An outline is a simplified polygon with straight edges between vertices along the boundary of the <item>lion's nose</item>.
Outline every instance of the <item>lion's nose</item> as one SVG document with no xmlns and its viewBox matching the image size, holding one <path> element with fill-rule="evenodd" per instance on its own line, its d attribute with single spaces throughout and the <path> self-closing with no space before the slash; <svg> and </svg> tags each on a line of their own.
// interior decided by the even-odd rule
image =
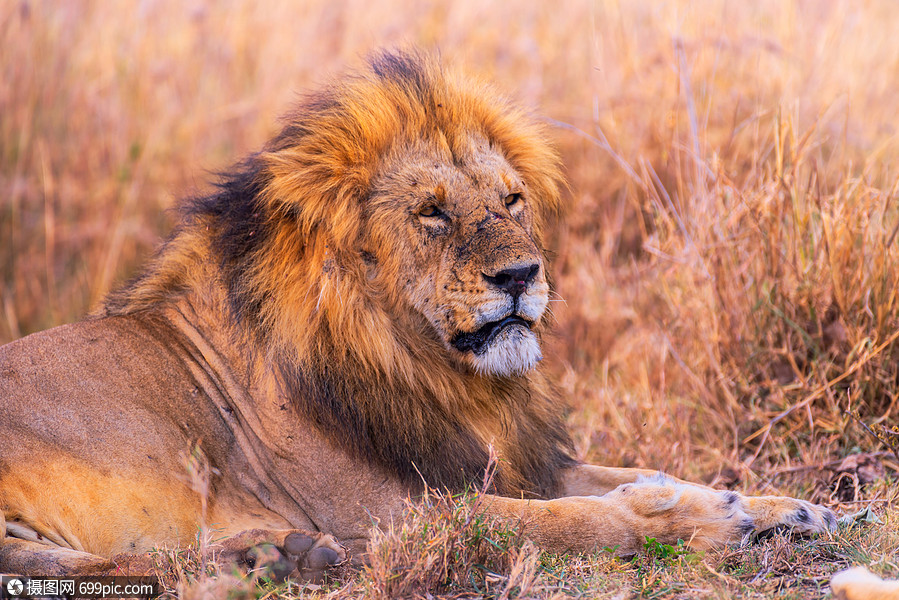
<svg viewBox="0 0 899 600">
<path fill-rule="evenodd" d="M 499 271 L 493 275 L 482 273 L 485 280 L 495 287 L 508 293 L 516 298 L 524 293 L 528 285 L 532 282 L 539 272 L 540 267 L 538 263 L 523 265 L 517 265 Z"/>
</svg>

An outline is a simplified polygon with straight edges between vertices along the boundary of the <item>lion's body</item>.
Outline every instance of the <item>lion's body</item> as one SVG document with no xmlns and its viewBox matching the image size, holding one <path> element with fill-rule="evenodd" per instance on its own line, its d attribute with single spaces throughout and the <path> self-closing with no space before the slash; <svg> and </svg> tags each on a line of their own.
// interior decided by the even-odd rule
<svg viewBox="0 0 899 600">
<path fill-rule="evenodd" d="M 192 489 L 186 466 L 186 457 L 197 439 L 222 468 L 214 504 L 210 508 L 209 520 L 232 532 L 248 528 L 234 523 L 234 518 L 249 512 L 264 513 L 271 525 L 286 526 L 285 519 L 269 513 L 251 496 L 252 486 L 240 486 L 234 478 L 238 474 L 252 477 L 253 469 L 222 414 L 223 396 L 202 370 L 209 367 L 189 352 L 187 342 L 166 326 L 131 317 L 117 317 L 62 327 L 28 337 L 3 348 L 3 363 L 19 366 L 4 371 L 0 392 L 6 399 L 4 419 L 14 424 L 16 429 L 0 441 L 4 482 L 0 497 L 11 526 L 25 527 L 58 544 L 104 556 L 127 552 L 145 551 L 160 543 L 185 544 L 196 539 L 201 511 L 200 497 Z M 28 397 L 45 399 L 42 403 L 27 402 Z"/>
<path fill-rule="evenodd" d="M 0 438 L 0 500 L 10 537 L 47 542 L 105 557 L 147 551 L 154 547 L 195 544 L 201 525 L 209 526 L 219 538 L 251 529 L 292 529 L 329 531 L 357 551 L 363 550 L 370 516 L 388 516 L 400 507 L 401 486 L 380 474 L 357 469 L 355 461 L 306 424 L 281 418 L 282 403 L 252 401 L 246 365 L 233 362 L 213 348 L 213 342 L 175 309 L 169 319 L 141 316 L 108 317 L 66 326 L 33 335 L 3 347 L 0 354 L 3 365 L 0 393 L 4 399 L 3 434 Z M 31 572 L 59 572 L 56 562 L 27 566 Z M 207 491 L 201 475 L 190 471 L 208 464 L 212 468 Z M 352 498 L 332 494 L 335 488 L 349 489 L 360 486 Z M 197 447 L 202 448 L 202 460 L 190 460 Z M 20 565 L 13 562 L 0 568 L 14 572 Z"/>
<path fill-rule="evenodd" d="M 4 367 L 0 387 L 4 403 L 4 423 L 15 427 L 0 438 L 0 455 L 3 459 L 0 498 L 10 528 L 22 527 L 56 543 L 108 557 L 121 552 L 150 549 L 155 542 L 189 542 L 196 534 L 196 522 L 182 521 L 181 516 L 199 512 L 199 498 L 190 489 L 184 460 L 179 458 L 199 435 L 215 445 L 233 446 L 233 436 L 222 425 L 210 402 L 196 402 L 203 393 L 170 347 L 171 336 L 147 327 L 135 318 L 121 317 L 66 326 L 36 334 L 5 346 L 0 352 Z M 135 510 L 122 513 L 122 505 L 134 505 Z"/>
<path fill-rule="evenodd" d="M 489 510 L 501 518 L 525 518 L 530 536 L 549 549 L 640 548 L 644 534 L 663 539 L 682 537 L 701 547 L 736 539 L 751 527 L 790 523 L 807 530 L 822 530 L 832 517 L 825 510 L 793 499 L 747 499 L 630 470 L 582 466 L 572 460 L 556 394 L 539 364 L 549 289 L 542 249 L 544 228 L 559 209 L 559 162 L 535 121 L 482 86 L 445 74 L 435 61 L 415 55 L 387 54 L 374 58 L 369 69 L 305 99 L 279 136 L 223 180 L 217 193 L 184 203 L 182 224 L 139 277 L 109 297 L 101 310 L 87 321 L 27 337 L 0 350 L 0 521 L 0 570 L 76 569 L 76 559 L 61 559 L 48 548 L 66 548 L 102 556 L 144 551 L 155 545 L 191 542 L 203 523 L 239 540 L 277 540 L 292 557 L 307 542 L 284 542 L 287 528 L 335 535 L 359 557 L 373 520 L 399 517 L 404 496 L 426 484 L 457 491 L 482 479 L 492 445 L 502 457 Z M 334 539 L 316 533 L 314 539 L 338 559 Z M 240 535 L 245 529 L 283 533 Z M 194 472 L 209 463 L 208 478 Z"/>
</svg>

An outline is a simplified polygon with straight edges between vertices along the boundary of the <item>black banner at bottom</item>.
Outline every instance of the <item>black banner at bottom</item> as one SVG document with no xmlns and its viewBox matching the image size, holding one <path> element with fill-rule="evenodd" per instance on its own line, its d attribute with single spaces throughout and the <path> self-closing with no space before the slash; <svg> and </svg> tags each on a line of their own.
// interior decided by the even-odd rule
<svg viewBox="0 0 899 600">
<path fill-rule="evenodd" d="M 0 600 L 29 600 L 41 598 L 89 599 L 112 598 L 155 598 L 161 594 L 162 590 L 157 577 L 149 576 L 140 577 L 114 576 L 49 577 L 0 575 Z"/>
</svg>

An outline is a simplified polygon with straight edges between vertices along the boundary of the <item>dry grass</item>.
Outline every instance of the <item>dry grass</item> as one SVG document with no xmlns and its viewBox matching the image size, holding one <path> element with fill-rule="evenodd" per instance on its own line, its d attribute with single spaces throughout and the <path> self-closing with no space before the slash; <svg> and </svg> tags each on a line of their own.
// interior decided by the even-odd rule
<svg viewBox="0 0 899 600">
<path fill-rule="evenodd" d="M 496 580 L 458 581 L 440 570 L 433 586 L 401 588 L 410 594 L 464 594 L 607 597 L 812 597 L 824 588 L 827 574 L 842 564 L 862 562 L 887 575 L 899 575 L 896 496 L 882 476 L 895 477 L 899 458 L 889 453 L 876 455 L 869 470 L 839 467 L 848 452 L 888 450 L 860 425 L 895 424 L 899 379 L 899 191 L 896 74 L 899 70 L 899 47 L 892 1 L 613 1 L 554 3 L 526 0 L 510 7 L 483 2 L 309 1 L 291 4 L 157 0 L 137 3 L 8 1 L 0 9 L 0 342 L 77 318 L 142 261 L 172 225 L 169 211 L 177 197 L 205 187 L 206 171 L 220 169 L 264 142 L 295 95 L 374 47 L 408 42 L 439 48 L 448 62 L 464 64 L 536 109 L 554 124 L 571 182 L 570 211 L 553 244 L 557 289 L 554 366 L 573 406 L 570 419 L 582 458 L 607 464 L 647 466 L 744 490 L 800 494 L 852 510 L 869 503 L 885 523 L 795 545 L 777 537 L 747 550 L 701 555 L 655 547 L 631 563 L 607 557 L 542 556 L 516 542 L 496 555 Z M 453 520 L 469 507 L 443 498 L 417 510 L 409 532 L 387 533 L 377 547 L 385 554 L 383 570 L 345 576 L 331 596 L 402 594 L 387 574 L 406 560 L 408 569 L 424 568 L 401 540 L 430 544 L 419 528 L 434 518 L 451 537 L 469 535 Z M 842 476 L 852 493 L 834 494 L 831 482 Z M 458 573 L 470 573 L 474 559 L 465 558 Z"/>
</svg>

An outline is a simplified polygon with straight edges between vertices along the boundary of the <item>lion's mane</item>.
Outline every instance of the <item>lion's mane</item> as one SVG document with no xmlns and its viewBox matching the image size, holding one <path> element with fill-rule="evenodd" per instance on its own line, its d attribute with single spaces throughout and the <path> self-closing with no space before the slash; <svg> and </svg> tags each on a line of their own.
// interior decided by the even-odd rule
<svg viewBox="0 0 899 600">
<path fill-rule="evenodd" d="M 444 71 L 437 59 L 415 52 L 386 52 L 373 56 L 366 67 L 303 99 L 280 132 L 265 148 L 222 176 L 216 193 L 184 202 L 181 223 L 142 275 L 108 298 L 102 314 L 139 313 L 199 290 L 221 288 L 226 321 L 237 343 L 264 361 L 299 414 L 343 450 L 396 476 L 415 489 L 423 479 L 431 486 L 458 490 L 482 477 L 489 457 L 483 431 L 502 432 L 497 444 L 502 460 L 495 485 L 501 493 L 551 496 L 561 467 L 572 463 L 569 441 L 560 420 L 558 397 L 540 368 L 518 377 L 484 377 L 460 367 L 420 321 L 398 312 L 399 268 L 388 260 L 377 264 L 381 276 L 374 281 L 367 275 L 373 258 L 367 249 L 379 244 L 367 231 L 366 199 L 385 155 L 422 142 L 452 152 L 472 132 L 485 137 L 524 179 L 535 205 L 534 241 L 540 248 L 546 226 L 559 212 L 560 164 L 537 121 L 486 86 Z"/>
</svg>

